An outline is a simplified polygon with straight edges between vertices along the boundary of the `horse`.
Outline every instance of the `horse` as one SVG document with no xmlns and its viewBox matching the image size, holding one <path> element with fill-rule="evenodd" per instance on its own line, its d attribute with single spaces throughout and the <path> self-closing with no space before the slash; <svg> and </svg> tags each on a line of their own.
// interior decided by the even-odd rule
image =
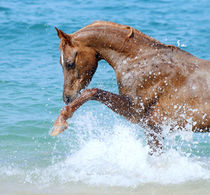
<svg viewBox="0 0 210 195">
<path fill-rule="evenodd" d="M 210 128 L 210 92 L 209 88 L 210 84 L 210 61 L 198 58 L 176 46 L 164 44 L 129 26 L 106 21 L 97 21 L 71 34 L 67 34 L 56 28 L 57 34 L 60 40 L 60 63 L 62 67 L 64 76 L 63 100 L 67 105 L 63 107 L 54 125 L 51 134 L 53 136 L 57 135 L 65 130 L 68 126 L 67 119 L 71 118 L 73 114 L 81 105 L 90 100 L 95 100 L 102 103 L 115 112 L 133 123 L 137 123 L 144 127 L 148 145 L 152 154 L 163 150 L 163 125 L 170 125 L 170 132 L 178 129 L 185 130 L 187 125 L 194 132 L 209 132 Z M 119 95 L 96 88 L 88 89 L 86 88 L 90 82 L 96 70 L 100 60 L 105 60 L 113 69 L 115 73 L 119 91 Z"/>
</svg>

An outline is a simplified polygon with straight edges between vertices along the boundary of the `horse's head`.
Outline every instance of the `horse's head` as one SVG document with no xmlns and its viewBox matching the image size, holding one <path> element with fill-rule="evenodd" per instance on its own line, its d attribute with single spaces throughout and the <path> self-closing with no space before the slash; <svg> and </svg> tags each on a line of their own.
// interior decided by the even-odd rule
<svg viewBox="0 0 210 195">
<path fill-rule="evenodd" d="M 58 35 L 60 39 L 60 52 L 61 50 L 60 59 L 60 63 L 62 67 L 64 75 L 63 101 L 67 104 L 74 100 L 78 95 L 82 89 L 83 89 L 88 85 L 92 78 L 92 77 L 96 70 L 98 62 L 97 55 L 96 51 L 93 49 L 84 45 L 81 43 L 72 41 L 72 35 L 67 34 L 60 30 L 56 28 Z"/>
</svg>

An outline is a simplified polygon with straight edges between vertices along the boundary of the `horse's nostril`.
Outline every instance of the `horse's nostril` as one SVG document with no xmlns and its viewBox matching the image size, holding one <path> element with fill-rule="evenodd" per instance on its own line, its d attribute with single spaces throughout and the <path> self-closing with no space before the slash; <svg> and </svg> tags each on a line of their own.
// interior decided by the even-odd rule
<svg viewBox="0 0 210 195">
<path fill-rule="evenodd" d="M 68 103 L 72 102 L 72 98 L 69 96 L 65 96 L 65 98 L 64 102 L 67 104 L 70 104 Z"/>
</svg>

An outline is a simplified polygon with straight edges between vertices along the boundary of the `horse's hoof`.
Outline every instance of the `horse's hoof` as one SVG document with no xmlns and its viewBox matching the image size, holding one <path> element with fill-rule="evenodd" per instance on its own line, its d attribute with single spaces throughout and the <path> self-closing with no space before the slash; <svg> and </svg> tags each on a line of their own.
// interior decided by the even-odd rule
<svg viewBox="0 0 210 195">
<path fill-rule="evenodd" d="M 63 124 L 54 125 L 50 134 L 51 136 L 55 136 L 61 133 L 62 132 L 66 129 L 67 129 L 68 125 L 68 123 L 66 122 Z"/>
</svg>

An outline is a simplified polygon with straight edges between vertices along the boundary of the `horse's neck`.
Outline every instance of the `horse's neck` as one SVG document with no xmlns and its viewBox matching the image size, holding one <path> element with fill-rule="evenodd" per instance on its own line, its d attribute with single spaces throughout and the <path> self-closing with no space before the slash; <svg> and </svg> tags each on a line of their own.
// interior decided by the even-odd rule
<svg viewBox="0 0 210 195">
<path fill-rule="evenodd" d="M 94 48 L 114 69 L 118 68 L 128 60 L 134 59 L 141 53 L 142 56 L 144 51 L 145 52 L 149 50 L 151 51 L 155 49 L 154 46 L 161 43 L 149 37 L 138 31 L 133 29 L 126 26 L 119 25 L 110 23 L 100 23 L 96 24 L 90 25 L 79 31 L 74 34 L 75 39 L 90 47 Z"/>
</svg>

